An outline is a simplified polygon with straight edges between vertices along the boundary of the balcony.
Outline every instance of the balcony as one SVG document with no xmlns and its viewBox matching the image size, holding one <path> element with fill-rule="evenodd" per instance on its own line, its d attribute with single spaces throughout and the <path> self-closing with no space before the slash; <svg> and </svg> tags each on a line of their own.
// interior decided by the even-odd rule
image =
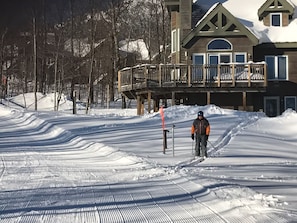
<svg viewBox="0 0 297 223">
<path fill-rule="evenodd" d="M 178 91 L 181 87 L 185 93 L 188 89 L 199 91 L 213 91 L 220 92 L 232 91 L 236 92 L 244 90 L 248 92 L 263 91 L 267 85 L 267 76 L 266 63 L 262 62 L 260 63 L 233 63 L 213 65 L 207 64 L 203 65 L 165 64 L 155 65 L 147 64 L 123 69 L 119 71 L 118 78 L 118 88 L 120 92 L 148 90 L 158 91 L 164 88 L 170 91 Z"/>
</svg>

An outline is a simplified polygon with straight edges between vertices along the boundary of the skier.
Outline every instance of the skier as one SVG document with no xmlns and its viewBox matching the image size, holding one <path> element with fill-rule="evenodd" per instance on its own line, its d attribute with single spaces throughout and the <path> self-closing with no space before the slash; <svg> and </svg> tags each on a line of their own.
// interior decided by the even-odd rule
<svg viewBox="0 0 297 223">
<path fill-rule="evenodd" d="M 191 137 L 193 141 L 195 138 L 195 156 L 207 157 L 207 143 L 210 132 L 210 125 L 207 119 L 205 117 L 204 118 L 203 111 L 199 111 L 198 113 L 198 117 L 194 120 L 191 129 Z M 196 134 L 196 137 L 194 137 L 194 134 Z"/>
</svg>

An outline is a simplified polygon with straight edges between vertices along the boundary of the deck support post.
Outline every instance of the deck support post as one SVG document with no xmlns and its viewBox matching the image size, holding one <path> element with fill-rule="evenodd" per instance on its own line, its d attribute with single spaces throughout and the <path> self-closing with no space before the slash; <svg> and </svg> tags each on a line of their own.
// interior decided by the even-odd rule
<svg viewBox="0 0 297 223">
<path fill-rule="evenodd" d="M 173 90 L 172 95 L 172 106 L 175 106 L 176 102 L 175 104 L 175 92 Z"/>
<path fill-rule="evenodd" d="M 158 112 L 159 111 L 160 99 L 154 99 L 153 103 L 154 105 L 154 112 Z"/>
<path fill-rule="evenodd" d="M 148 113 L 151 113 L 151 94 L 152 96 L 151 91 L 148 91 L 147 100 L 148 98 Z"/>
<path fill-rule="evenodd" d="M 247 111 L 247 95 L 246 91 L 244 91 L 242 92 L 243 100 L 243 110 L 246 111 Z"/>
<path fill-rule="evenodd" d="M 138 95 L 137 98 L 137 115 L 143 115 L 144 113 L 144 101 L 142 97 Z"/>
<path fill-rule="evenodd" d="M 122 99 L 122 109 L 126 109 L 127 107 L 125 94 L 124 96 L 123 94 L 121 95 Z"/>
<path fill-rule="evenodd" d="M 211 101 L 211 94 L 209 90 L 207 93 L 207 105 L 210 105 Z"/>
</svg>

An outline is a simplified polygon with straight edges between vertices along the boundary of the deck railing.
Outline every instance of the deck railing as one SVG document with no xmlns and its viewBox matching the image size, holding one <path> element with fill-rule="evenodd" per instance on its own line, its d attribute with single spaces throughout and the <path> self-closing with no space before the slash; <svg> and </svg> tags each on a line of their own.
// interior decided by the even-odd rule
<svg viewBox="0 0 297 223">
<path fill-rule="evenodd" d="M 208 64 L 200 65 L 169 64 L 163 65 L 165 64 L 155 65 L 147 64 L 123 69 L 119 71 L 118 78 L 119 91 L 134 90 L 145 88 L 162 87 L 176 87 L 180 86 L 185 87 L 216 87 L 220 88 L 241 86 L 248 87 L 258 86 L 267 87 L 267 71 L 265 62 L 261 62 L 259 63 L 233 63 L 213 65 Z"/>
</svg>

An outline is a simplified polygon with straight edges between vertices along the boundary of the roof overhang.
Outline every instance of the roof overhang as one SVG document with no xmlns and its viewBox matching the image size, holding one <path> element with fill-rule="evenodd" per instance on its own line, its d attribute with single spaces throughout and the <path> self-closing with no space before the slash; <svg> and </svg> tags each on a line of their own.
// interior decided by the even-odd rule
<svg viewBox="0 0 297 223">
<path fill-rule="evenodd" d="M 182 47 L 189 49 L 194 43 L 202 37 L 225 37 L 245 36 L 250 39 L 253 44 L 256 45 L 259 43 L 259 39 L 247 28 L 236 18 L 221 4 L 219 3 L 208 12 L 198 23 L 195 28 L 191 30 L 191 31 L 182 41 Z M 211 22 L 215 16 L 219 16 L 218 21 L 219 25 L 216 25 Z M 228 18 L 228 22 L 224 25 L 223 18 Z M 231 26 L 237 27 L 233 31 L 229 31 Z M 209 27 L 209 30 L 205 30 L 205 27 Z"/>
<path fill-rule="evenodd" d="M 293 5 L 289 3 L 285 0 L 268 0 L 259 8 L 258 13 L 259 20 L 261 20 L 270 13 L 278 13 L 283 12 L 288 13 L 291 15 L 295 14 L 294 13 L 294 9 Z M 272 6 L 273 5 L 275 6 Z M 279 6 L 280 5 L 282 6 Z"/>
</svg>

